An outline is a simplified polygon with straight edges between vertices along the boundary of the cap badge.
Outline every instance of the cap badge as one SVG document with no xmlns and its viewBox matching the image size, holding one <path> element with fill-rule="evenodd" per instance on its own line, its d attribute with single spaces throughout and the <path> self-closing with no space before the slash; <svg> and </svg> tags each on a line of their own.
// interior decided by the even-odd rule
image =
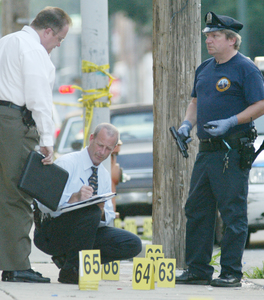
<svg viewBox="0 0 264 300">
<path fill-rule="evenodd" d="M 207 24 L 212 23 L 212 14 L 210 11 L 207 15 L 206 25 Z"/>
</svg>

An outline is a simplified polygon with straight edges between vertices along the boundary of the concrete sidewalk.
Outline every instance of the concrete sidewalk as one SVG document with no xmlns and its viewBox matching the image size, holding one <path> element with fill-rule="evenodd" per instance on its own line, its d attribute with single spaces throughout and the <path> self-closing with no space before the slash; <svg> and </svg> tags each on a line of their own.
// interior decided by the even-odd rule
<svg viewBox="0 0 264 300">
<path fill-rule="evenodd" d="M 207 300 L 215 300 L 232 299 L 246 300 L 250 299 L 259 300 L 264 298 L 264 280 L 249 280 L 243 281 L 241 288 L 214 288 L 210 286 L 176 285 L 175 288 L 158 288 L 156 285 L 154 290 L 134 290 L 132 287 L 132 273 L 133 265 L 132 261 L 125 261 L 120 264 L 120 281 L 100 281 L 98 290 L 94 291 L 89 290 L 83 291 L 79 290 L 78 285 L 61 284 L 57 280 L 59 271 L 53 263 L 33 263 L 32 267 L 43 274 L 43 276 L 51 278 L 51 284 L 25 283 L 20 283 L 0 282 L 0 300 L 27 300 L 32 299 L 37 300 L 60 299 L 123 299 L 158 299 Z"/>
<path fill-rule="evenodd" d="M 43 276 L 51 278 L 51 284 L 25 283 L 20 283 L 0 282 L 0 300 L 27 300 L 32 299 L 37 300 L 60 299 L 113 299 L 149 299 L 153 300 L 158 299 L 201 300 L 234 300 L 232 299 L 247 300 L 251 299 L 258 300 L 264 300 L 264 279 L 256 280 L 243 280 L 242 288 L 214 288 L 210 286 L 180 285 L 176 285 L 175 288 L 158 288 L 156 284 L 154 290 L 134 290 L 132 287 L 133 261 L 122 261 L 120 264 L 120 277 L 119 281 L 107 281 L 101 280 L 97 291 L 88 290 L 84 291 L 79 290 L 78 285 L 61 284 L 57 281 L 59 270 L 52 262 L 50 256 L 44 254 L 33 246 L 32 253 L 30 257 L 33 269 L 43 274 Z M 139 256 L 144 256 L 144 249 Z M 181 273 L 178 269 L 175 273 Z"/>
</svg>

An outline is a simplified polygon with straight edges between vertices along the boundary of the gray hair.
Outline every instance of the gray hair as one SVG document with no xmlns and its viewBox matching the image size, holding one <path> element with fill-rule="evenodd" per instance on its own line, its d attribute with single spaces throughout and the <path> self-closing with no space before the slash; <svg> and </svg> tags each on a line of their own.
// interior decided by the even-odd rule
<svg viewBox="0 0 264 300">
<path fill-rule="evenodd" d="M 97 125 L 95 129 L 93 134 L 94 138 L 96 138 L 99 132 L 103 129 L 105 129 L 107 132 L 108 136 L 112 137 L 116 136 L 117 137 L 116 144 L 118 143 L 120 137 L 118 129 L 113 125 L 109 123 L 102 123 L 98 125 Z"/>
<path fill-rule="evenodd" d="M 235 41 L 234 48 L 235 50 L 239 50 L 242 40 L 241 36 L 237 33 L 231 30 L 225 29 L 221 31 L 226 35 L 226 39 L 236 38 L 236 43 Z"/>
</svg>

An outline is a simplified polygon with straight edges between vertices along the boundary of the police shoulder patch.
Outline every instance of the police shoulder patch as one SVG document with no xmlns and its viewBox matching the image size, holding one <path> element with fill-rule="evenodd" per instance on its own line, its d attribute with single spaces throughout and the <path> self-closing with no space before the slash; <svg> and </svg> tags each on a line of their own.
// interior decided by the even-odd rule
<svg viewBox="0 0 264 300">
<path fill-rule="evenodd" d="M 231 83 L 229 79 L 225 77 L 222 77 L 216 84 L 216 88 L 219 92 L 223 92 L 229 89 L 231 85 Z"/>
</svg>

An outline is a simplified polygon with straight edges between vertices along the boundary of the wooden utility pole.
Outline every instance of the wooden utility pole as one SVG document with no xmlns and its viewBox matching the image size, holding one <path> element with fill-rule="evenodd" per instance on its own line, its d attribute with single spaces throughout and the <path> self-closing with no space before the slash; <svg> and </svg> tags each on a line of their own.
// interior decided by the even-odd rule
<svg viewBox="0 0 264 300">
<path fill-rule="evenodd" d="M 28 25 L 30 20 L 29 19 L 29 0 L 2 0 L 2 36 L 3 36 L 10 33 L 21 30 L 24 25 Z"/>
<path fill-rule="evenodd" d="M 175 1 L 153 0 L 153 63 L 154 85 L 154 129 L 153 152 L 154 159 L 153 170 L 153 244 L 163 244 L 165 257 L 177 259 L 177 268 L 185 268 L 185 231 L 186 223 L 184 207 L 188 195 L 190 179 L 198 144 L 195 135 L 195 127 L 192 131 L 193 140 L 189 146 L 189 158 L 184 158 L 178 149 L 169 131 L 169 126 L 174 126 L 177 130 L 184 118 L 187 107 L 190 101 L 196 67 L 201 63 L 201 9 L 200 0 L 181 0 Z"/>
</svg>

